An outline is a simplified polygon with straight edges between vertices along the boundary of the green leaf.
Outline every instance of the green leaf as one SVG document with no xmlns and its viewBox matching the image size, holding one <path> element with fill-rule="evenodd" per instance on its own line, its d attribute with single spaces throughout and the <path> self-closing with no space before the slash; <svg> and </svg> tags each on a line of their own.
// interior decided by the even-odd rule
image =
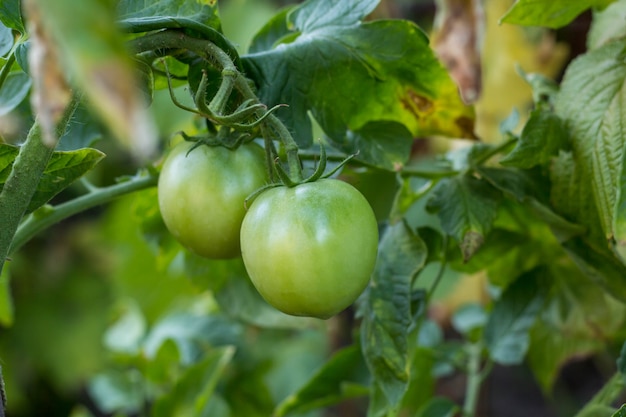
<svg viewBox="0 0 626 417">
<path fill-rule="evenodd" d="M 533 100 L 536 106 L 541 106 L 546 103 L 552 106 L 559 91 L 559 85 L 553 80 L 540 73 L 526 73 L 521 67 L 517 67 L 518 72 L 532 88 Z"/>
<path fill-rule="evenodd" d="M 87 148 L 74 151 L 58 151 L 54 152 L 41 178 L 36 191 L 32 198 L 27 211 L 30 212 L 47 203 L 50 199 L 93 168 L 105 156 L 101 151 L 90 148 Z"/>
<path fill-rule="evenodd" d="M 551 326 L 559 333 L 566 336 L 575 336 L 596 340 L 611 340 L 616 337 L 622 337 L 623 326 L 626 319 L 626 306 L 611 294 L 605 291 L 593 281 L 580 272 L 572 262 L 562 262 L 555 262 L 549 266 L 552 272 L 552 287 L 547 297 L 541 318 L 542 322 Z"/>
<path fill-rule="evenodd" d="M 94 167 L 105 155 L 96 149 L 87 148 L 74 151 L 62 152 L 54 152 L 41 178 L 36 191 L 32 198 L 27 211 L 31 212 L 48 202 L 53 197 Z M 4 144 L 0 144 L 0 189 L 2 188 L 11 170 L 12 165 L 19 151 L 18 147 Z"/>
<path fill-rule="evenodd" d="M 229 376 L 223 390 L 220 390 L 221 394 L 225 397 L 228 402 L 231 411 L 230 416 L 233 417 L 241 416 L 252 417 L 266 417 L 271 416 L 276 404 L 276 398 L 283 398 L 283 396 L 274 395 L 276 391 L 271 392 L 267 385 L 272 385 L 276 378 L 268 375 L 267 367 L 257 361 L 257 366 L 253 367 L 243 366 L 236 366 L 237 371 L 235 375 Z M 250 350 L 265 352 L 271 351 L 282 365 L 289 370 L 290 364 L 285 362 L 284 351 L 276 351 L 273 346 L 269 349 L 264 349 L 255 344 Z M 291 367 L 291 372 L 287 371 L 289 377 L 288 381 L 291 388 L 302 385 L 297 378 L 292 377 L 298 372 Z M 306 372 L 307 377 L 312 372 Z M 245 401 L 240 400 L 245 397 Z M 293 342 L 292 338 L 289 342 Z M 293 360 L 293 356 L 289 359 Z"/>
<path fill-rule="evenodd" d="M 572 153 L 568 152 L 561 152 L 557 158 L 553 161 L 552 168 L 550 172 L 550 178 L 552 185 L 550 199 L 555 210 L 566 218 L 586 226 L 588 230 L 595 238 L 604 241 L 603 235 L 598 212 L 594 201 L 591 183 L 585 177 L 581 166 L 576 165 Z"/>
<path fill-rule="evenodd" d="M 110 350 L 114 352 L 124 353 L 133 355 L 139 353 L 142 340 L 146 332 L 146 321 L 138 306 L 132 302 L 128 302 L 122 307 L 123 309 L 121 316 L 113 325 L 108 328 L 103 337 L 104 345 Z"/>
<path fill-rule="evenodd" d="M 146 357 L 151 358 L 155 357 L 164 343 L 168 340 L 173 340 L 177 346 L 182 364 L 190 364 L 196 361 L 209 346 L 236 345 L 241 338 L 243 330 L 241 325 L 226 317 L 217 315 L 195 314 L 184 312 L 177 312 L 168 315 L 158 321 L 150 331 L 144 342 L 143 347 Z"/>
<path fill-rule="evenodd" d="M 625 231 L 620 225 L 626 216 L 626 211 L 620 210 L 622 200 L 625 196 L 620 195 L 621 177 L 623 171 L 624 149 L 626 145 L 626 127 L 623 122 L 626 118 L 626 45 L 622 42 L 612 42 L 577 58 L 568 66 L 556 104 L 556 113 L 564 119 L 570 132 L 574 158 L 583 181 L 590 181 L 595 203 L 605 237 L 610 240 L 614 238 L 619 242 L 626 241 Z"/>
<path fill-rule="evenodd" d="M 67 126 L 65 133 L 62 135 L 56 148 L 57 151 L 70 151 L 93 146 L 99 140 L 104 136 L 102 127 L 88 111 L 84 105 L 80 105 L 74 113 L 70 121 Z"/>
<path fill-rule="evenodd" d="M 26 32 L 25 29 L 21 14 L 21 0 L 3 0 L 0 3 L 0 22 L 5 26 L 15 30 L 23 34 Z"/>
<path fill-rule="evenodd" d="M 550 288 L 546 295 L 540 318 L 531 331 L 531 343 L 528 355 L 530 366 L 545 392 L 549 391 L 563 364 L 575 357 L 586 355 L 602 350 L 610 340 L 623 337 L 623 330 L 626 317 L 626 309 L 623 303 L 617 300 L 588 278 L 571 262 L 562 259 L 552 261 L 549 265 L 551 273 Z"/>
<path fill-rule="evenodd" d="M 542 265 L 554 263 L 556 259 L 567 258 L 560 243 L 556 238 L 551 227 L 539 218 L 533 215 L 533 211 L 528 206 L 520 204 L 516 200 L 506 199 L 498 213 L 498 217 L 494 223 L 494 230 L 490 233 L 485 246 L 476 256 L 477 260 L 482 260 L 487 271 L 490 283 L 501 288 L 506 288 L 520 276 Z M 493 257 L 488 259 L 486 254 L 482 254 L 483 250 L 493 253 Z M 509 249 L 499 251 L 498 245 Z M 474 263 L 474 258 L 466 265 L 470 266 Z M 508 236 L 511 242 L 502 242 Z M 491 243 L 492 234 L 496 239 Z"/>
<path fill-rule="evenodd" d="M 614 404 L 623 397 L 622 395 L 626 386 L 622 377 L 619 373 L 615 373 L 602 387 L 577 415 L 583 417 L 602 417 L 613 414 L 620 411 L 614 408 Z"/>
<path fill-rule="evenodd" d="M 330 26 L 347 26 L 358 23 L 374 10 L 378 4 L 380 0 L 351 0 L 340 2 L 327 2 L 316 0 L 308 0 L 298 7 L 292 10 L 287 16 L 290 26 L 297 28 L 302 32 L 310 32 Z"/>
<path fill-rule="evenodd" d="M 235 349 L 231 345 L 218 349 L 212 350 L 199 362 L 190 367 L 176 384 L 173 389 L 157 399 L 152 407 L 152 417 L 211 417 L 210 410 L 211 397 L 220 377 L 224 372 L 226 367 L 233 357 Z"/>
<path fill-rule="evenodd" d="M 393 222 L 401 221 L 409 210 L 430 190 L 432 183 L 418 177 L 410 176 L 405 177 L 398 177 L 397 180 L 400 187 L 397 191 L 394 198 L 389 216 L 390 221 Z"/>
<path fill-rule="evenodd" d="M 621 260 L 622 264 L 626 265 L 626 151 L 622 151 L 621 170 L 619 182 L 614 210 L 615 216 L 613 222 L 614 239 L 613 250 Z"/>
<path fill-rule="evenodd" d="M 626 417 L 626 404 L 624 404 L 611 416 L 613 417 Z"/>
<path fill-rule="evenodd" d="M 365 170 L 357 166 L 345 166 L 341 172 L 341 179 L 356 187 L 364 196 L 370 204 L 379 223 L 387 221 L 390 217 L 390 211 L 392 207 L 394 199 L 398 192 L 399 186 L 397 173 L 386 171 L 388 170 L 369 169 Z"/>
<path fill-rule="evenodd" d="M 118 4 L 117 9 L 118 17 L 122 25 L 126 26 L 140 27 L 143 32 L 152 29 L 157 29 L 151 26 L 147 27 L 142 27 L 142 25 L 165 23 L 166 21 L 179 23 L 181 27 L 185 27 L 187 23 L 193 22 L 202 24 L 219 31 L 221 29 L 221 25 L 218 12 L 217 1 L 213 0 L 159 0 L 148 2 L 133 0 L 121 0 Z M 161 27 L 170 27 L 166 23 Z"/>
<path fill-rule="evenodd" d="M 3 268 L 2 272 L 0 275 L 0 325 L 6 328 L 12 326 L 14 319 L 14 307 L 13 298 L 11 293 L 10 282 L 9 268 Z"/>
<path fill-rule="evenodd" d="M 56 48 L 62 64 L 72 80 L 84 91 L 90 107 L 107 125 L 112 132 L 140 158 L 149 157 L 155 150 L 156 145 L 153 125 L 139 89 L 136 84 L 136 74 L 123 37 L 115 20 L 114 3 L 97 0 L 83 0 L 78 3 L 72 0 L 32 0 L 32 5 L 44 19 L 43 28 L 50 42 L 46 44 L 47 48 Z"/>
<path fill-rule="evenodd" d="M 89 381 L 87 388 L 90 396 L 101 411 L 107 413 L 121 412 L 130 414 L 134 414 L 141 410 L 144 404 L 144 384 L 140 372 L 131 370 L 124 372 L 111 369 L 97 375 Z"/>
<path fill-rule="evenodd" d="M 587 35 L 587 49 L 595 49 L 600 47 L 612 40 L 626 37 L 626 25 L 623 24 L 626 19 L 626 0 L 617 0 L 605 9 L 601 11 L 594 10 L 592 22 L 591 26 Z"/>
<path fill-rule="evenodd" d="M 504 135 L 511 133 L 516 130 L 520 120 L 520 116 L 519 111 L 514 107 L 511 112 L 505 119 L 500 122 L 499 127 L 499 131 Z"/>
<path fill-rule="evenodd" d="M 181 371 L 181 359 L 178 346 L 173 339 L 168 339 L 162 343 L 154 357 L 149 358 L 144 374 L 148 381 L 158 384 L 168 384 L 172 381 L 178 379 Z"/>
<path fill-rule="evenodd" d="M 261 39 L 253 42 L 253 53 L 243 57 L 246 74 L 258 83 L 259 95 L 263 102 L 269 105 L 289 103 L 289 109 L 279 109 L 277 113 L 294 133 L 299 145 L 306 149 L 312 142 L 311 115 L 334 142 L 343 143 L 350 134 L 362 131 L 372 121 L 396 122 L 405 125 L 414 137 L 436 133 L 460 137 L 473 137 L 473 110 L 462 103 L 456 87 L 428 45 L 428 40 L 420 29 L 408 21 L 390 20 L 360 23 L 356 20 L 367 11 L 373 2 L 360 2 L 356 0 L 337 2 L 314 0 L 305 3 L 286 14 L 286 25 L 274 20 L 261 33 Z M 284 42 L 271 49 L 261 50 L 261 46 L 275 44 L 280 33 Z M 282 32 L 287 27 L 291 36 Z M 332 12 L 326 13 L 329 6 Z"/>
<path fill-rule="evenodd" d="M 584 407 L 580 412 L 575 415 L 575 417 L 606 417 L 610 415 L 614 415 L 615 409 L 614 407 L 608 405 L 598 404 L 591 404 Z"/>
<path fill-rule="evenodd" d="M 568 136 L 563 123 L 559 117 L 550 111 L 538 108 L 531 112 L 530 117 L 523 129 L 514 149 L 499 162 L 503 165 L 527 169 L 539 165 L 549 162 L 553 156 L 557 155 L 560 149 L 566 148 L 567 144 Z"/>
<path fill-rule="evenodd" d="M 586 232 L 585 227 L 571 222 L 554 212 L 547 199 L 550 191 L 543 175 L 537 170 L 533 171 L 507 168 L 497 168 L 479 167 L 476 172 L 491 184 L 517 203 L 522 203 L 528 209 L 529 213 L 549 226 L 555 236 L 560 241 L 565 241 L 575 236 L 580 235 Z"/>
<path fill-rule="evenodd" d="M 486 326 L 484 336 L 490 356 L 496 363 L 507 365 L 518 364 L 522 362 L 529 346 L 530 340 L 529 332 L 535 321 L 544 300 L 541 281 L 549 279 L 548 271 L 539 267 L 523 275 L 506 289 L 500 298 L 496 301 Z"/>
<path fill-rule="evenodd" d="M 7 114 L 13 110 L 25 99 L 29 92 L 32 84 L 32 81 L 26 73 L 19 71 L 13 71 L 8 76 L 0 89 L 0 116 Z"/>
<path fill-rule="evenodd" d="M 320 369 L 313 376 L 304 386 L 281 402 L 276 409 L 274 415 L 280 417 L 292 414 L 304 413 L 311 410 L 332 405 L 351 398 L 365 396 L 369 393 L 368 382 L 369 375 L 358 344 L 339 351 Z"/>
<path fill-rule="evenodd" d="M 253 53 L 267 51 L 274 48 L 283 41 L 287 41 L 286 37 L 294 38 L 298 35 L 291 31 L 288 25 L 287 16 L 294 6 L 287 6 L 277 13 L 257 32 L 252 40 L 248 50 L 249 53 Z"/>
<path fill-rule="evenodd" d="M 448 398 L 440 397 L 433 397 L 418 413 L 415 417 L 453 417 L 458 414 L 459 408 L 455 402 Z"/>
<path fill-rule="evenodd" d="M 412 134 L 402 125 L 395 122 L 388 122 L 382 121 L 378 122 L 369 122 L 357 131 L 350 131 L 346 132 L 345 141 L 333 143 L 347 154 L 358 154 L 357 158 L 377 167 L 389 170 L 396 170 L 404 165 L 409 158 L 412 145 Z"/>
<path fill-rule="evenodd" d="M 468 261 L 473 256 L 483 243 L 486 235 L 490 231 L 497 214 L 501 199 L 501 193 L 485 181 L 469 175 L 463 175 L 441 180 L 433 192 L 433 196 L 427 206 L 428 210 L 438 214 L 442 228 L 448 235 L 452 236 L 459 242 L 464 261 Z"/>
<path fill-rule="evenodd" d="M 28 61 L 28 54 L 31 44 L 31 39 L 26 40 L 17 44 L 15 51 L 15 55 L 16 61 L 24 73 L 30 74 L 29 66 Z"/>
<path fill-rule="evenodd" d="M 472 303 L 463 306 L 456 311 L 454 313 L 451 319 L 452 325 L 456 331 L 465 336 L 471 336 L 484 327 L 488 319 L 488 315 L 485 310 L 480 304 Z"/>
<path fill-rule="evenodd" d="M 481 166 L 476 169 L 477 174 L 482 178 L 516 202 L 527 202 L 532 199 L 545 202 L 548 191 L 545 183 L 545 179 L 534 171 L 523 170 L 512 168 L 494 168 Z"/>
<path fill-rule="evenodd" d="M 531 342 L 527 357 L 529 365 L 537 381 L 544 393 L 548 394 L 551 390 L 560 369 L 571 358 L 588 356 L 605 348 L 605 342 L 597 339 L 588 339 L 584 337 L 577 337 L 573 335 L 568 336 L 561 333 L 552 326 L 544 324 L 539 319 L 531 331 Z"/>
<path fill-rule="evenodd" d="M 605 7 L 614 0 L 552 0 L 548 1 L 540 0 L 518 0 L 499 21 L 506 23 L 531 26 L 543 26 L 555 29 L 566 25 L 584 11 L 592 7 Z"/>
<path fill-rule="evenodd" d="M 563 245 L 567 252 L 585 275 L 603 288 L 610 294 L 617 299 L 626 302 L 626 266 L 618 261 L 607 248 L 594 245 L 579 237 L 567 241 Z"/>
<path fill-rule="evenodd" d="M 14 42 L 14 38 L 12 30 L 4 25 L 0 22 L 0 57 L 3 57 L 10 52 L 13 46 Z"/>
<path fill-rule="evenodd" d="M 436 354 L 434 350 L 439 348 L 443 338 L 443 333 L 439 326 L 433 321 L 427 320 L 422 322 L 419 332 L 419 346 L 413 349 L 411 358 L 409 375 L 410 377 L 409 384 L 401 405 L 401 409 L 406 411 L 407 415 L 411 415 L 426 404 L 434 396 L 437 383 L 434 368 L 436 364 Z M 428 327 L 427 331 L 424 327 Z"/>
<path fill-rule="evenodd" d="M 494 228 L 489 234 L 481 248 L 469 261 L 465 262 L 459 250 L 455 247 L 451 248 L 447 256 L 449 264 L 454 270 L 469 273 L 476 273 L 493 266 L 502 260 L 512 251 L 518 248 L 530 240 L 527 235 L 499 228 Z M 498 285 L 497 281 L 492 283 Z"/>
<path fill-rule="evenodd" d="M 148 2 L 133 0 L 121 0 L 118 5 L 117 10 L 120 28 L 133 33 L 139 33 L 165 29 L 165 28 L 190 30 L 194 35 L 202 37 L 214 43 L 229 54 L 237 66 L 241 67 L 237 51 L 230 41 L 221 34 L 221 24 L 218 7 L 216 0 L 160 0 Z"/>
<path fill-rule="evenodd" d="M 207 406 L 203 411 L 203 414 L 208 417 L 231 417 L 238 415 L 231 411 L 231 406 L 223 397 L 218 394 L 214 394 L 211 398 Z"/>
<path fill-rule="evenodd" d="M 413 234 L 402 221 L 388 228 L 380 243 L 377 262 L 370 286 L 364 297 L 363 316 L 361 327 L 361 341 L 364 357 L 375 382 L 373 390 L 380 389 L 384 394 L 385 402 L 393 408 L 397 407 L 405 392 L 409 378 L 407 367 L 408 343 L 407 338 L 408 330 L 411 324 L 411 285 L 414 277 L 423 267 L 428 253 L 424 243 L 418 236 Z"/>
</svg>

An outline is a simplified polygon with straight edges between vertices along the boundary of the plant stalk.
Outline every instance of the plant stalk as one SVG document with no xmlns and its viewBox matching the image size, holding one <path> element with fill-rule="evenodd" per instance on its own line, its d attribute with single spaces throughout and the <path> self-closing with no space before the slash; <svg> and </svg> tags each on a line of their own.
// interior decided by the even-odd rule
<svg viewBox="0 0 626 417">
<path fill-rule="evenodd" d="M 485 375 L 481 372 L 480 367 L 483 347 L 482 342 L 478 342 L 467 345 L 468 358 L 467 371 L 467 379 L 465 397 L 463 408 L 463 417 L 474 417 L 476 413 L 480 391 L 481 385 Z"/>
<path fill-rule="evenodd" d="M 209 109 L 213 113 L 219 116 L 223 116 L 226 105 L 231 94 L 237 78 L 238 73 L 233 63 L 232 69 L 231 67 L 225 67 L 222 71 L 222 81 L 216 94 L 209 105 Z"/>
<path fill-rule="evenodd" d="M 107 187 L 96 187 L 91 191 L 84 195 L 53 207 L 45 208 L 43 213 L 37 212 L 33 213 L 20 225 L 15 234 L 11 248 L 10 254 L 15 252 L 36 235 L 47 228 L 63 220 L 86 210 L 109 202 L 121 196 L 137 191 L 156 186 L 158 179 L 158 175 L 137 176 L 127 181 Z"/>
</svg>

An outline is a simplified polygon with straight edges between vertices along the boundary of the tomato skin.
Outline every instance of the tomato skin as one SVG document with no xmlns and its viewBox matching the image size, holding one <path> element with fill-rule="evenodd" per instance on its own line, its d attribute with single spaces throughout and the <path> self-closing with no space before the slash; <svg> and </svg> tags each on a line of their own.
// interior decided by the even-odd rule
<svg viewBox="0 0 626 417">
<path fill-rule="evenodd" d="M 255 144 L 246 144 L 233 151 L 222 147 L 201 145 L 189 152 L 195 143 L 183 142 L 173 148 L 163 164 L 158 183 L 158 199 L 162 217 L 170 233 L 184 246 L 198 255 L 213 259 L 226 259 L 240 256 L 239 234 L 241 223 L 245 214 L 244 199 L 266 183 L 266 173 L 264 159 L 264 152 L 261 147 Z"/>
<path fill-rule="evenodd" d="M 374 214 L 366 199 L 351 185 L 335 179 L 323 179 L 315 182 L 301 184 L 291 188 L 285 187 L 274 188 L 264 192 L 255 199 L 244 219 L 241 230 L 241 245 L 244 264 L 253 283 L 259 292 L 271 305 L 288 314 L 299 316 L 308 316 L 327 319 L 351 305 L 367 286 L 376 261 L 378 240 L 378 229 Z"/>
</svg>

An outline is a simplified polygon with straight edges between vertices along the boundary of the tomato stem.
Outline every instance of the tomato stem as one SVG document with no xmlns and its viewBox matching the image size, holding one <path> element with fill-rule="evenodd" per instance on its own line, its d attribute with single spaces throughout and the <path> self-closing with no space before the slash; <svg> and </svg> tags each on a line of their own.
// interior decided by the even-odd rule
<svg viewBox="0 0 626 417">
<path fill-rule="evenodd" d="M 138 175 L 133 177 L 129 180 L 107 187 L 89 187 L 89 192 L 81 196 L 64 203 L 51 207 L 46 207 L 41 211 L 37 211 L 29 215 L 16 231 L 10 251 L 10 255 L 18 250 L 33 237 L 47 228 L 63 220 L 83 211 L 109 202 L 121 196 L 144 189 L 156 186 L 158 178 L 157 174 L 150 174 L 146 175 Z"/>
<path fill-rule="evenodd" d="M 220 84 L 220 87 L 208 106 L 210 111 L 214 114 L 223 116 L 226 105 L 234 87 L 236 78 L 239 74 L 233 63 L 233 66 L 228 66 L 223 69 L 221 73 L 222 75 L 222 80 Z"/>
<path fill-rule="evenodd" d="M 262 105 L 247 80 L 238 70 L 229 54 L 213 43 L 209 41 L 192 37 L 178 30 L 166 30 L 149 34 L 130 41 L 131 48 L 137 53 L 142 53 L 153 50 L 162 50 L 176 52 L 187 50 L 201 57 L 223 74 L 223 82 L 216 97 L 209 106 L 212 113 L 216 110 L 231 92 L 233 88 L 239 92 L 242 97 L 243 101 L 250 100 L 251 106 Z M 264 106 L 256 109 L 256 116 L 260 121 L 261 125 L 267 128 L 261 131 L 268 133 L 273 132 L 283 145 L 286 153 L 289 176 L 293 183 L 300 183 L 303 178 L 298 146 L 287 128 L 280 119 L 271 113 L 275 108 L 267 110 Z"/>
</svg>

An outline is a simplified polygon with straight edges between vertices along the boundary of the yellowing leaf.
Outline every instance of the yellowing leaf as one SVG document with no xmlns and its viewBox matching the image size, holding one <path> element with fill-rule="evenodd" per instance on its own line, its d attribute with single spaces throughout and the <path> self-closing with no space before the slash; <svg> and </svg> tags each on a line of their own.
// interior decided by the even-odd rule
<svg viewBox="0 0 626 417">
<path fill-rule="evenodd" d="M 279 109 L 277 113 L 295 133 L 295 137 L 301 147 L 309 147 L 312 142 L 310 115 L 316 120 L 335 145 L 347 151 L 354 147 L 351 137 L 357 131 L 362 138 L 366 126 L 380 126 L 376 122 L 393 122 L 403 124 L 413 136 L 440 134 L 454 137 L 473 138 L 474 113 L 471 107 L 464 105 L 459 96 L 458 89 L 434 54 L 424 33 L 412 22 L 395 20 L 359 21 L 371 8 L 372 2 L 346 1 L 333 5 L 333 14 L 309 1 L 271 21 L 252 42 L 251 54 L 242 58 L 248 75 L 258 82 L 260 100 L 269 105 L 289 103 L 289 108 Z M 386 141 L 380 139 L 381 147 Z"/>
<path fill-rule="evenodd" d="M 612 2 L 612 0 L 517 0 L 513 7 L 502 17 L 501 21 L 518 25 L 541 26 L 547 27 L 555 29 L 566 25 L 588 8 L 593 7 L 603 7 Z"/>
</svg>

